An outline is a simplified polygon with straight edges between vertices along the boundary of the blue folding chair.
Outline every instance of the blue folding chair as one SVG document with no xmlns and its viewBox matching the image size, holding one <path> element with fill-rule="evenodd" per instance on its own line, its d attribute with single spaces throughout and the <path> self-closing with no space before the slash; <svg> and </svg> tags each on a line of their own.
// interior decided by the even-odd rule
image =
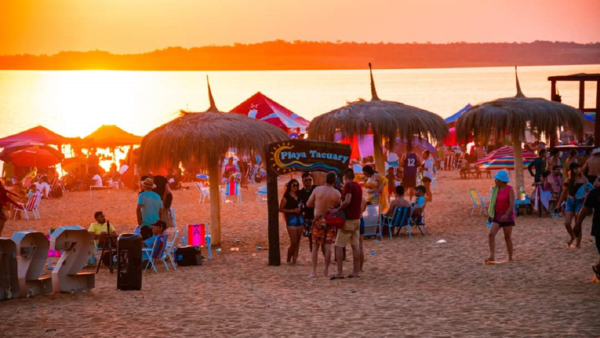
<svg viewBox="0 0 600 338">
<path fill-rule="evenodd" d="M 167 271 L 169 270 L 167 263 L 165 259 L 165 248 L 167 241 L 169 235 L 165 234 L 164 235 L 156 239 L 152 248 L 142 248 L 142 261 L 146 260 L 150 263 L 147 263 L 145 270 L 147 270 L 150 265 L 157 274 L 158 272 L 155 264 L 155 260 L 162 259 Z"/>
<path fill-rule="evenodd" d="M 411 225 L 412 207 L 398 207 L 395 208 L 390 218 L 384 215 L 381 215 L 380 222 L 381 226 L 387 226 L 389 231 L 390 238 L 392 238 L 392 228 L 399 228 L 398 233 L 399 236 L 403 226 L 408 229 L 409 238 L 412 238 L 411 231 Z"/>
</svg>

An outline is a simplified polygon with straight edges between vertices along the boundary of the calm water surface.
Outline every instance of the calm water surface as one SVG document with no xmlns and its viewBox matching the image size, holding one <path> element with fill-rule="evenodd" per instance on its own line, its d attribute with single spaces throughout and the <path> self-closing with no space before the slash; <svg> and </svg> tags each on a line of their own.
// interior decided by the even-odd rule
<svg viewBox="0 0 600 338">
<path fill-rule="evenodd" d="M 369 75 L 367 70 L 336 71 L 157 72 L 109 71 L 0 71 L 0 138 L 40 124 L 65 136 L 86 136 L 102 124 L 115 124 L 128 131 L 141 135 L 174 118 L 180 109 L 203 111 L 208 107 L 206 75 L 210 76 L 211 85 L 218 109 L 228 111 L 258 91 L 263 93 L 295 112 L 309 119 L 360 98 L 370 99 Z M 509 67 L 488 68 L 379 70 L 374 73 L 379 96 L 387 100 L 397 101 L 429 110 L 447 118 L 468 103 L 473 104 L 515 94 L 514 69 Z M 547 76 L 581 73 L 600 73 L 600 64 L 599 65 L 519 67 L 521 86 L 526 96 L 550 99 L 550 85 Z M 563 103 L 578 106 L 578 83 L 559 83 L 559 90 L 563 97 Z M 591 108 L 595 103 L 596 85 L 590 83 L 586 88 L 586 105 Z"/>
</svg>

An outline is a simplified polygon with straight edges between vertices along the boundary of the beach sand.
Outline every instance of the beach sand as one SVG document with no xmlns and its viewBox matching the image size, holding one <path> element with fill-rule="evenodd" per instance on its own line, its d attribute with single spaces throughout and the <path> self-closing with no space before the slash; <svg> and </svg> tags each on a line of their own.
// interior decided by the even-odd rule
<svg viewBox="0 0 600 338">
<path fill-rule="evenodd" d="M 437 177 L 440 190 L 427 207 L 427 235 L 416 234 L 380 241 L 369 239 L 365 242 L 366 258 L 364 274 L 358 279 L 330 280 L 324 277 L 308 279 L 310 261 L 307 240 L 302 238 L 299 266 L 285 266 L 288 237 L 282 221 L 280 227 L 282 267 L 268 266 L 267 217 L 266 202 L 255 202 L 256 185 L 243 192 L 243 203 L 222 204 L 222 252 L 213 252 L 214 259 L 201 266 L 166 270 L 160 263 L 158 275 L 153 272 L 144 273 L 142 291 L 116 291 L 116 275 L 103 268 L 96 278 L 96 288 L 90 291 L 12 300 L 0 302 L 0 337 L 97 336 L 275 336 L 363 336 L 451 337 L 579 336 L 586 337 L 600 336 L 600 284 L 592 282 L 593 274 L 591 267 L 599 257 L 590 236 L 590 219 L 585 221 L 581 249 L 566 249 L 567 234 L 562 224 L 563 219 L 539 218 L 535 215 L 518 217 L 513 233 L 515 262 L 484 266 L 484 259 L 488 257 L 486 218 L 479 215 L 471 216 L 471 201 L 467 193 L 469 186 L 486 193 L 493 183 L 492 179 L 460 180 L 457 172 L 440 172 Z M 101 209 L 120 233 L 133 231 L 135 223 L 136 193 L 130 190 L 94 192 L 93 200 L 87 192 L 70 192 L 60 199 L 44 200 L 41 205 L 41 221 L 8 221 L 5 236 L 15 231 L 29 229 L 47 232 L 50 227 L 79 224 L 86 228 L 93 220 L 93 213 Z M 190 190 L 174 191 L 174 206 L 180 231 L 186 223 L 209 222 L 209 204 L 198 204 L 198 191 L 190 184 Z M 503 235 L 499 233 L 497 239 L 497 260 L 507 260 Z M 345 264 L 345 274 L 351 273 L 350 258 Z M 320 255 L 318 271 L 322 271 L 323 259 Z M 240 247 L 239 252 L 231 252 L 230 247 Z M 443 238 L 447 243 L 435 244 Z"/>
</svg>

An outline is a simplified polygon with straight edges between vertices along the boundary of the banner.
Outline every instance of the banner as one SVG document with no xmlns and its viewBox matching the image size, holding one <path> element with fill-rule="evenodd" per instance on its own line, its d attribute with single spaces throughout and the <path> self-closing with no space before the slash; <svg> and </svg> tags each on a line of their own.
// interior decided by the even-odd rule
<svg viewBox="0 0 600 338">
<path fill-rule="evenodd" d="M 328 142 L 301 140 L 288 140 L 269 144 L 267 150 L 267 170 L 277 175 L 298 171 L 333 171 L 338 173 L 342 173 L 344 169 L 348 168 L 351 152 L 350 145 Z"/>
</svg>

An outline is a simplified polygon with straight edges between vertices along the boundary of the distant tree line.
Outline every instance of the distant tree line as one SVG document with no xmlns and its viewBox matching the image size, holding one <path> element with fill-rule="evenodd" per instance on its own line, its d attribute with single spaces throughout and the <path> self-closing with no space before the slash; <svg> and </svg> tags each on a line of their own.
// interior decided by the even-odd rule
<svg viewBox="0 0 600 338">
<path fill-rule="evenodd" d="M 422 43 L 378 43 L 287 41 L 278 40 L 253 44 L 235 44 L 231 46 L 211 46 L 192 48 L 173 47 L 140 54 L 113 54 L 99 50 L 84 52 L 67 51 L 52 55 L 0 55 L 0 70 L 82 70 L 95 69 L 118 70 L 309 70 L 332 69 L 364 69 L 369 61 L 379 68 L 432 68 L 549 65 L 596 64 L 600 63 L 600 43 L 582 44 L 562 42 L 537 41 L 530 43 L 469 43 L 461 42 L 444 44 Z"/>
</svg>

